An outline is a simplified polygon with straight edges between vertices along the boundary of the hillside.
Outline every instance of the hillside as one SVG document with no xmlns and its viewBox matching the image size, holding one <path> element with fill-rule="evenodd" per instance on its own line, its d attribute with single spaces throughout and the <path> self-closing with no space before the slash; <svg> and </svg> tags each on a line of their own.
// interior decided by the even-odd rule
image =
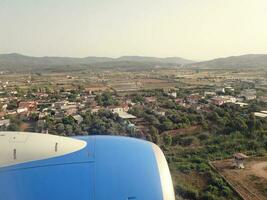
<svg viewBox="0 0 267 200">
<path fill-rule="evenodd" d="M 155 57 L 150 57 L 134 56 L 124 56 L 119 58 L 116 60 L 123 61 L 132 61 L 143 62 L 147 62 L 164 63 L 170 63 L 181 64 L 185 64 L 194 63 L 194 61 L 185 59 L 184 58 L 176 57 L 159 58 Z"/>
<path fill-rule="evenodd" d="M 152 68 L 156 66 L 160 66 L 164 67 L 192 63 L 192 61 L 177 57 L 167 58 L 144 57 L 138 56 L 126 56 L 118 58 L 98 57 L 87 57 L 83 58 L 65 57 L 34 57 L 13 53 L 11 54 L 0 54 L 0 70 L 17 71 L 23 72 L 28 70 L 37 71 L 44 71 L 48 70 L 53 71 L 64 70 L 80 70 L 94 68 L 116 68 L 133 69 Z"/>
<path fill-rule="evenodd" d="M 227 68 L 225 69 L 234 68 L 250 68 L 267 67 L 267 54 L 246 54 L 248 55 L 235 56 L 223 58 L 218 58 L 213 60 L 195 63 L 187 65 L 188 67 L 207 68 Z"/>
</svg>

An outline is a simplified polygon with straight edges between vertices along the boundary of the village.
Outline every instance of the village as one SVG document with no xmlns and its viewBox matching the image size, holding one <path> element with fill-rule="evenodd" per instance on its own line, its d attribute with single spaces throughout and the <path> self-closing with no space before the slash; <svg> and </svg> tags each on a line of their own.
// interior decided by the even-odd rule
<svg viewBox="0 0 267 200">
<path fill-rule="evenodd" d="M 54 87 L 33 87 L 29 86 L 26 90 L 16 86 L 15 88 L 13 84 L 10 88 L 8 82 L 1 83 L 0 100 L 1 105 L 0 118 L 0 129 L 8 128 L 11 123 L 10 118 L 23 118 L 25 122 L 29 121 L 33 118 L 38 121 L 35 125 L 45 124 L 45 118 L 52 115 L 54 119 L 60 119 L 67 116 L 71 117 L 79 124 L 84 120 L 80 114 L 88 112 L 96 113 L 100 110 L 107 110 L 117 114 L 123 120 L 132 122 L 131 125 L 137 127 L 142 120 L 127 111 L 136 107 L 151 107 L 153 111 L 157 114 L 164 116 L 167 110 L 159 106 L 158 100 L 159 96 L 149 94 L 149 90 L 141 90 L 129 91 L 125 90 L 121 93 L 112 87 L 99 87 L 94 84 L 90 87 L 79 86 L 68 89 L 61 87 L 59 90 Z M 162 88 L 162 95 L 168 98 L 167 100 L 186 109 L 193 109 L 199 112 L 209 112 L 210 105 L 221 106 L 228 104 L 232 104 L 241 107 L 248 107 L 250 103 L 259 102 L 267 103 L 267 96 L 258 96 L 256 88 L 245 88 L 239 92 L 235 92 L 235 88 L 230 86 L 220 87 L 216 87 L 206 90 L 201 89 L 198 93 L 194 88 L 195 93 L 189 93 L 193 89 L 180 89 L 174 86 L 166 88 Z M 267 110 L 255 110 L 253 113 L 256 117 L 263 118 L 267 118 Z M 102 104 L 98 101 L 101 95 L 106 95 L 106 103 Z M 135 95 L 141 95 L 142 101 L 134 101 Z M 47 132 L 48 130 L 42 129 L 41 132 Z M 32 85 L 29 80 L 29 85 Z"/>
<path fill-rule="evenodd" d="M 167 157 L 174 179 L 176 193 L 185 198 L 191 197 L 191 199 L 208 198 L 213 199 L 217 196 L 225 195 L 231 197 L 239 194 L 240 198 L 252 193 L 259 197 L 264 196 L 266 187 L 254 185 L 252 189 L 247 186 L 245 192 L 242 183 L 246 178 L 238 180 L 238 176 L 232 175 L 243 173 L 256 164 L 264 162 L 266 158 L 267 138 L 266 133 L 267 123 L 267 107 L 266 84 L 262 74 L 255 72 L 243 72 L 239 74 L 234 73 L 233 77 L 229 78 L 228 71 L 211 72 L 203 71 L 196 73 L 192 70 L 184 70 L 171 69 L 167 70 L 157 70 L 131 73 L 127 72 L 116 72 L 104 71 L 96 73 L 59 74 L 27 74 L 23 76 L 14 74 L 1 74 L 0 91 L 0 130 L 11 131 L 26 131 L 67 136 L 92 135 L 120 135 L 140 138 L 148 140 L 160 145 Z M 264 177 L 255 175 L 259 178 L 254 178 L 262 183 L 266 181 Z M 253 175 L 254 171 L 248 171 L 248 176 Z"/>
</svg>

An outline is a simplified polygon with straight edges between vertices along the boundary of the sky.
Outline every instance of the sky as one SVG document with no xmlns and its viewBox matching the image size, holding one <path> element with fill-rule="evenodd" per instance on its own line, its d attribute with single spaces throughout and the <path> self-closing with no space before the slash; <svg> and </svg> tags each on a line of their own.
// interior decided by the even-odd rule
<svg viewBox="0 0 267 200">
<path fill-rule="evenodd" d="M 267 53 L 267 0 L 0 0 L 0 53 L 19 53 L 34 56 L 70 56 L 75 57 L 98 56 L 118 57 L 125 55 L 135 55 L 165 57 L 177 56 L 197 60 L 204 60 L 235 55 L 258 53 Z"/>
</svg>

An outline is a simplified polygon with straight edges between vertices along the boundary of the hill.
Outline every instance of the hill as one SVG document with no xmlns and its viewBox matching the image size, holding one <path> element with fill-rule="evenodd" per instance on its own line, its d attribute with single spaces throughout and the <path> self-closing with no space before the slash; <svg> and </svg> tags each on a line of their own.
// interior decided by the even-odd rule
<svg viewBox="0 0 267 200">
<path fill-rule="evenodd" d="M 185 59 L 184 58 L 176 57 L 159 58 L 155 57 L 150 57 L 134 56 L 124 56 L 119 58 L 116 60 L 123 61 L 128 61 L 143 62 L 147 62 L 164 63 L 170 63 L 181 64 L 185 64 L 194 63 L 194 61 Z"/>
<path fill-rule="evenodd" d="M 15 53 L 10 54 L 0 54 L 0 70 L 17 71 L 21 72 L 30 70 L 33 71 L 43 71 L 48 70 L 52 71 L 65 70 L 80 70 L 94 68 L 107 68 L 142 69 L 142 67 L 147 68 L 152 68 L 156 66 L 171 66 L 192 63 L 193 61 L 177 57 L 167 58 L 146 57 L 136 56 L 126 56 L 118 58 L 98 57 L 87 57 L 83 58 L 65 57 L 35 57 L 27 56 Z"/>
<path fill-rule="evenodd" d="M 262 67 L 267 68 L 267 54 L 246 54 L 248 55 L 234 56 L 223 58 L 218 58 L 213 60 L 201 62 L 190 64 L 186 65 L 189 67 L 206 68 L 221 68 L 225 69 L 234 68 L 257 68 Z"/>
</svg>

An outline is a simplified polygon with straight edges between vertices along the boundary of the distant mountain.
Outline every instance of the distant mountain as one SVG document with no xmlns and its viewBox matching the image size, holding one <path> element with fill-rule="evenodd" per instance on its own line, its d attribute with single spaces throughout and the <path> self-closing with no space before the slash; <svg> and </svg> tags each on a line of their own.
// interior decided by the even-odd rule
<svg viewBox="0 0 267 200">
<path fill-rule="evenodd" d="M 0 70 L 19 71 L 34 70 L 32 71 L 49 70 L 53 70 L 62 69 L 65 65 L 65 70 L 75 70 L 91 68 L 97 67 L 99 68 L 103 67 L 104 68 L 132 68 L 142 69 L 142 66 L 151 68 L 159 65 L 163 67 L 166 66 L 180 65 L 185 64 L 192 63 L 193 61 L 177 57 L 165 58 L 148 57 L 134 56 L 124 56 L 119 58 L 97 57 L 73 58 L 75 57 L 35 57 L 27 56 L 15 53 L 10 54 L 0 54 Z"/>
<path fill-rule="evenodd" d="M 213 60 L 201 62 L 199 62 L 186 65 L 189 67 L 206 68 L 255 68 L 262 67 L 267 68 L 267 54 L 246 54 L 248 55 L 234 56 L 223 58 L 218 58 Z"/>
<path fill-rule="evenodd" d="M 135 56 L 124 56 L 119 58 L 116 60 L 123 61 L 127 61 L 144 62 L 150 62 L 167 63 L 184 64 L 194 63 L 194 61 L 185 59 L 184 58 L 176 57 L 159 58 L 155 57 L 151 57 Z"/>
</svg>

